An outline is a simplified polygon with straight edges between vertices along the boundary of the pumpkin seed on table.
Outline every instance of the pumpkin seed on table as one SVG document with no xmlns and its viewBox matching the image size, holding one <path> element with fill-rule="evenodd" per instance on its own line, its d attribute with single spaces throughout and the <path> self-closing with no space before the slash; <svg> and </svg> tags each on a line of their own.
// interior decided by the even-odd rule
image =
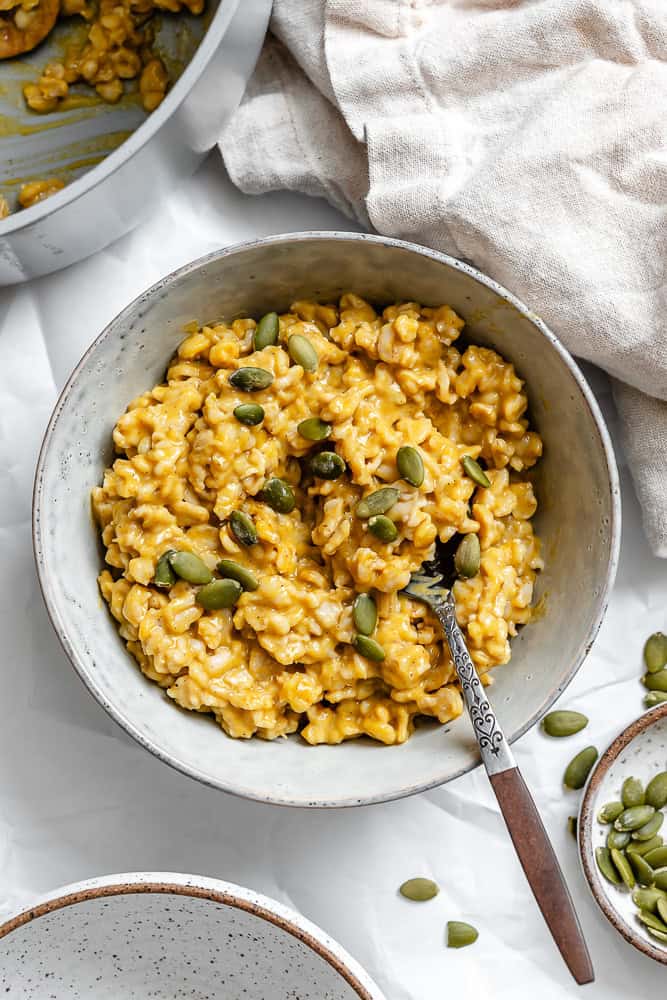
<svg viewBox="0 0 667 1000">
<path fill-rule="evenodd" d="M 612 828 L 608 834 L 606 843 L 609 848 L 623 849 L 630 843 L 631 837 L 630 833 L 625 831 L 621 832 Z"/>
<path fill-rule="evenodd" d="M 313 442 L 317 442 L 325 440 L 330 436 L 333 426 L 317 417 L 311 417 L 303 420 L 297 426 L 298 433 L 305 439 Z"/>
<path fill-rule="evenodd" d="M 259 351 L 268 346 L 273 346 L 277 344 L 279 333 L 279 320 L 277 312 L 269 312 L 260 318 L 253 335 L 253 346 L 255 351 Z"/>
<path fill-rule="evenodd" d="M 649 673 L 655 673 L 667 666 L 667 636 L 661 632 L 657 632 L 649 636 L 645 644 L 643 653 L 645 665 Z"/>
<path fill-rule="evenodd" d="M 286 482 L 279 478 L 275 477 L 268 480 L 264 485 L 259 494 L 259 498 L 268 504 L 271 508 L 280 513 L 290 513 L 294 508 L 296 504 L 296 498 L 292 487 Z"/>
<path fill-rule="evenodd" d="M 217 568 L 221 575 L 239 583 L 245 591 L 254 591 L 258 589 L 259 583 L 254 574 L 248 569 L 235 561 L 227 559 L 222 559 L 217 563 Z"/>
<path fill-rule="evenodd" d="M 162 588 L 169 588 L 175 584 L 177 577 L 170 563 L 171 556 L 176 554 L 176 550 L 170 548 L 160 556 L 157 562 L 154 577 L 154 582 L 157 587 Z"/>
<path fill-rule="evenodd" d="M 265 415 L 264 409 L 258 404 L 247 403 L 238 405 L 233 411 L 234 415 L 239 422 L 247 426 L 255 426 L 261 423 Z"/>
<path fill-rule="evenodd" d="M 568 816 L 567 820 L 567 824 L 568 830 L 573 837 L 577 838 L 578 821 L 576 816 Z"/>
<path fill-rule="evenodd" d="M 660 809 L 667 805 L 667 771 L 663 771 L 653 777 L 647 786 L 645 795 L 646 803 L 652 805 L 655 809 Z"/>
<path fill-rule="evenodd" d="M 424 478 L 424 466 L 422 458 L 417 449 L 412 446 L 403 446 L 398 449 L 396 460 L 397 467 L 400 477 L 413 486 L 417 488 L 423 484 Z"/>
<path fill-rule="evenodd" d="M 353 618 L 356 630 L 360 634 L 366 636 L 371 636 L 375 630 L 377 623 L 377 610 L 376 603 L 370 594 L 359 594 L 356 598 L 353 607 Z"/>
<path fill-rule="evenodd" d="M 258 537 L 254 523 L 251 517 L 247 514 L 241 511 L 233 511 L 229 517 L 229 523 L 230 529 L 235 539 L 241 544 L 247 547 L 251 546 L 257 543 Z"/>
<path fill-rule="evenodd" d="M 490 487 L 490 481 L 477 461 L 470 456 L 466 455 L 461 460 L 466 475 L 474 481 L 479 486 L 486 488 Z"/>
<path fill-rule="evenodd" d="M 643 784 L 636 777 L 628 777 L 623 783 L 621 791 L 621 798 L 624 808 L 629 808 L 633 806 L 643 805 L 645 801 L 645 794 Z"/>
<path fill-rule="evenodd" d="M 384 660 L 386 655 L 384 649 L 377 641 L 370 637 L 362 634 L 357 634 L 354 638 L 353 643 L 358 653 L 368 659 L 375 662 L 380 662 Z"/>
<path fill-rule="evenodd" d="M 317 478 L 330 481 L 338 479 L 345 472 L 345 463 L 341 456 L 335 452 L 329 451 L 321 451 L 313 456 L 309 464 L 310 472 Z"/>
<path fill-rule="evenodd" d="M 610 850 L 605 847 L 597 847 L 595 850 L 595 857 L 598 868 L 604 877 L 610 882 L 616 885 L 620 885 L 621 881 L 620 877 L 615 867 L 612 862 Z"/>
<path fill-rule="evenodd" d="M 577 790 L 583 787 L 594 764 L 597 758 L 598 753 L 595 747 L 591 746 L 585 748 L 574 757 L 565 770 L 564 779 L 565 786 L 573 790 Z"/>
<path fill-rule="evenodd" d="M 197 592 L 196 602 L 206 610 L 215 610 L 228 608 L 234 605 L 243 592 L 243 588 L 239 582 L 233 579 L 218 579 L 212 581 Z"/>
<path fill-rule="evenodd" d="M 481 557 L 481 552 L 479 538 L 476 533 L 466 534 L 458 546 L 454 558 L 454 563 L 457 574 L 464 579 L 469 579 L 477 575 L 480 569 Z"/>
<path fill-rule="evenodd" d="M 644 857 L 648 856 L 649 853 L 659 847 L 663 846 L 663 841 L 661 836 L 656 836 L 648 841 L 633 841 L 628 845 L 627 852 L 629 854 L 637 854 Z"/>
<path fill-rule="evenodd" d="M 433 881 L 429 879 L 421 877 L 417 877 L 405 881 L 399 888 L 400 894 L 412 901 L 427 901 L 435 897 L 439 891 L 438 885 Z"/>
<path fill-rule="evenodd" d="M 398 536 L 398 530 L 395 524 L 391 519 L 384 515 L 374 515 L 367 521 L 368 530 L 376 537 L 383 542 L 388 543 L 395 541 Z"/>
<path fill-rule="evenodd" d="M 630 864 L 639 883 L 644 886 L 650 886 L 653 881 L 653 869 L 641 855 L 626 853 L 626 857 Z"/>
<path fill-rule="evenodd" d="M 295 363 L 300 365 L 306 372 L 314 372 L 317 368 L 319 359 L 317 351 L 309 339 L 300 334 L 294 334 L 288 338 L 287 346 L 288 354 Z"/>
<path fill-rule="evenodd" d="M 550 713 L 543 718 L 542 727 L 545 733 L 550 736 L 559 738 L 571 736 L 577 733 L 586 727 L 589 721 L 587 717 L 581 713 L 575 711 L 565 710 L 559 710 Z"/>
<path fill-rule="evenodd" d="M 667 866 L 664 866 L 654 870 L 654 886 L 659 889 L 667 891 Z"/>
<path fill-rule="evenodd" d="M 477 929 L 471 925 L 467 923 L 459 921 L 449 921 L 447 924 L 447 947 L 452 948 L 460 948 L 468 946 L 472 944 L 477 940 L 479 935 Z"/>
<path fill-rule="evenodd" d="M 169 564 L 176 575 L 187 582 L 194 584 L 206 585 L 213 579 L 213 575 L 205 563 L 197 556 L 193 553 L 185 551 L 176 551 L 169 556 Z"/>
<path fill-rule="evenodd" d="M 357 503 L 355 509 L 355 513 L 357 517 L 363 520 L 368 519 L 373 516 L 387 513 L 395 504 L 399 500 L 400 492 L 398 489 L 390 487 L 383 487 L 370 494 Z"/>
<path fill-rule="evenodd" d="M 651 691 L 644 698 L 644 704 L 648 707 L 650 707 L 667 702 L 667 692 Z"/>
<path fill-rule="evenodd" d="M 274 378 L 273 374 L 265 369 L 249 366 L 240 368 L 233 372 L 229 377 L 229 383 L 235 388 L 245 392 L 255 392 L 263 390 L 269 387 L 272 383 Z"/>
<path fill-rule="evenodd" d="M 637 829 L 632 832 L 632 839 L 638 841 L 649 841 L 658 833 L 662 826 L 664 821 L 664 817 L 663 813 L 659 811 L 654 814 L 643 826 Z"/>
<path fill-rule="evenodd" d="M 626 887 L 631 890 L 635 887 L 636 883 L 635 877 L 629 862 L 621 850 L 613 848 L 610 851 L 611 859 L 621 878 Z"/>
<path fill-rule="evenodd" d="M 656 691 L 664 693 L 667 693 L 667 669 L 664 668 L 655 673 L 646 673 L 642 678 L 643 685 L 651 691 Z"/>
<path fill-rule="evenodd" d="M 650 820 L 655 813 L 655 809 L 651 806 L 647 805 L 637 805 L 626 809 L 620 814 L 614 822 L 615 829 L 619 831 L 632 831 L 638 829 Z"/>
<path fill-rule="evenodd" d="M 632 900 L 638 908 L 652 912 L 656 909 L 658 900 L 662 898 L 667 898 L 666 894 L 660 890 L 653 888 L 636 888 L 632 894 Z"/>
<path fill-rule="evenodd" d="M 644 854 L 645 860 L 650 864 L 652 868 L 658 868 L 667 866 L 667 846 L 662 845 L 654 848 L 648 852 Z"/>
<path fill-rule="evenodd" d="M 618 801 L 613 801 L 604 805 L 598 814 L 598 822 L 605 824 L 611 823 L 624 811 L 624 806 L 622 802 Z"/>
</svg>

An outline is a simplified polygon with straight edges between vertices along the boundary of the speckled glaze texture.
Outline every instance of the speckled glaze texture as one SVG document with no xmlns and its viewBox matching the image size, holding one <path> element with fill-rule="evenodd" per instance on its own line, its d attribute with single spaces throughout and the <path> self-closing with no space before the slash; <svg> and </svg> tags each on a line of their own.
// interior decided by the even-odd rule
<svg viewBox="0 0 667 1000">
<path fill-rule="evenodd" d="M 606 802 L 620 799 L 621 784 L 629 775 L 638 778 L 645 784 L 657 773 L 667 768 L 667 704 L 662 704 L 647 712 L 620 734 L 601 757 L 591 774 L 582 800 L 578 824 L 578 838 L 580 858 L 585 875 L 595 899 L 607 918 L 625 939 L 645 954 L 667 965 L 667 946 L 650 936 L 644 927 L 635 917 L 636 909 L 629 892 L 622 887 L 613 886 L 599 873 L 594 856 L 595 847 L 604 846 L 608 828 L 597 823 L 597 813 Z"/>
<path fill-rule="evenodd" d="M 618 479 L 612 448 L 599 409 L 578 368 L 550 331 L 507 291 L 462 262 L 410 244 L 361 234 L 306 233 L 274 237 L 220 251 L 185 267 L 154 286 L 123 311 L 96 340 L 73 373 L 55 409 L 44 442 L 36 474 L 33 519 L 35 554 L 41 587 L 53 625 L 69 658 L 96 699 L 133 737 L 162 760 L 215 787 L 261 801 L 298 806 L 353 806 L 410 795 L 454 778 L 480 763 L 477 746 L 466 717 L 446 727 L 423 725 L 404 746 L 379 748 L 359 739 L 339 746 L 308 747 L 296 737 L 274 742 L 230 740 L 204 715 L 179 710 L 158 687 L 145 679 L 127 652 L 99 595 L 96 581 L 103 559 L 91 518 L 89 496 L 112 458 L 111 430 L 130 400 L 162 379 L 170 356 L 183 336 L 183 324 L 285 309 L 296 298 L 334 299 L 350 289 L 380 304 L 407 298 L 429 304 L 449 303 L 465 319 L 470 340 L 498 349 L 527 381 L 532 422 L 545 442 L 545 453 L 535 472 L 540 507 L 534 526 L 543 539 L 546 568 L 538 580 L 537 598 L 545 597 L 545 610 L 513 643 L 513 662 L 494 673 L 493 702 L 500 724 L 511 741 L 519 737 L 540 718 L 572 679 L 597 633 L 616 568 L 620 530 Z"/>
<path fill-rule="evenodd" d="M 337 944 L 313 924 L 274 901 L 231 884 L 196 876 L 156 873 L 109 876 L 63 888 L 41 900 L 0 927 L 0 995 L 23 1000 L 160 1000 L 220 1000 L 384 1000 L 383 995 L 358 964 Z"/>
</svg>

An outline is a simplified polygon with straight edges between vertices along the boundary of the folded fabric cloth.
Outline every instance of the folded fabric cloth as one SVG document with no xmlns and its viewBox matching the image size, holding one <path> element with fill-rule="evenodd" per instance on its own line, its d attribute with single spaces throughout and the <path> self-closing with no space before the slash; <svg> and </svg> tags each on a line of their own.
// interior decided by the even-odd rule
<svg viewBox="0 0 667 1000">
<path fill-rule="evenodd" d="M 282 187 L 324 197 L 344 212 L 381 233 L 411 240 L 467 259 L 505 285 L 539 313 L 573 353 L 605 368 L 612 376 L 629 461 L 653 552 L 667 558 L 667 288 L 665 272 L 667 249 L 667 13 L 663 0 L 363 0 L 275 0 L 272 30 L 243 103 L 219 143 L 230 177 L 243 191 L 257 194 Z"/>
</svg>

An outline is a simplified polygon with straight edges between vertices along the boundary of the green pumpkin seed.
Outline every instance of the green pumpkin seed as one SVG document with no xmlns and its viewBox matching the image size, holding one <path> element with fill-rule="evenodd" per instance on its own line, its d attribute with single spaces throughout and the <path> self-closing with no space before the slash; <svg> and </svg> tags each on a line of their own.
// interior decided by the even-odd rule
<svg viewBox="0 0 667 1000">
<path fill-rule="evenodd" d="M 239 582 L 245 591 L 254 591 L 258 589 L 259 583 L 254 574 L 248 569 L 235 561 L 227 559 L 222 559 L 217 563 L 217 568 L 223 577 L 231 579 Z"/>
<path fill-rule="evenodd" d="M 313 456 L 309 464 L 311 473 L 317 478 L 330 481 L 338 479 L 345 472 L 345 463 L 341 456 L 332 451 L 321 451 Z"/>
<path fill-rule="evenodd" d="M 667 771 L 663 771 L 653 777 L 647 786 L 646 791 L 646 802 L 655 808 L 660 809 L 667 805 Z"/>
<path fill-rule="evenodd" d="M 550 713 L 543 718 L 542 727 L 545 733 L 552 737 L 567 737 L 576 734 L 587 726 L 589 720 L 586 716 L 579 712 L 566 710 L 559 710 Z"/>
<path fill-rule="evenodd" d="M 200 589 L 196 596 L 197 603 L 207 610 L 216 610 L 230 607 L 235 604 L 242 592 L 242 587 L 235 579 L 216 579 Z"/>
<path fill-rule="evenodd" d="M 471 925 L 467 923 L 459 921 L 449 921 L 447 924 L 447 947 L 452 948 L 460 948 L 468 946 L 472 944 L 477 940 L 479 935 L 477 929 Z"/>
<path fill-rule="evenodd" d="M 664 821 L 664 814 L 658 810 L 654 815 L 647 823 L 632 832 L 632 839 L 639 841 L 647 841 L 652 839 L 659 831 Z"/>
<path fill-rule="evenodd" d="M 383 542 L 388 543 L 395 541 L 398 536 L 398 530 L 395 524 L 391 519 L 384 515 L 375 515 L 368 520 L 367 525 L 369 531 Z"/>
<path fill-rule="evenodd" d="M 371 636 L 375 630 L 377 623 L 377 609 L 376 604 L 372 596 L 368 594 L 358 594 L 353 605 L 353 618 L 356 630 L 360 635 Z"/>
<path fill-rule="evenodd" d="M 611 849 L 610 852 L 612 862 L 619 873 L 623 882 L 628 889 L 632 890 L 636 884 L 635 876 L 625 855 L 619 849 Z"/>
<path fill-rule="evenodd" d="M 258 537 L 254 523 L 251 517 L 247 514 L 241 511 L 233 511 L 229 517 L 229 521 L 230 529 L 236 540 L 241 544 L 247 547 L 251 546 L 257 543 Z"/>
<path fill-rule="evenodd" d="M 356 516 L 361 519 L 368 519 L 372 516 L 387 513 L 395 504 L 398 500 L 401 492 L 397 489 L 389 487 L 383 487 L 370 494 L 357 503 L 355 510 Z"/>
<path fill-rule="evenodd" d="M 656 673 L 667 665 L 667 636 L 661 632 L 657 632 L 649 636 L 645 644 L 643 654 L 646 667 L 649 673 Z"/>
<path fill-rule="evenodd" d="M 667 846 L 662 845 L 655 848 L 644 854 L 645 860 L 650 864 L 652 868 L 659 868 L 667 865 Z"/>
<path fill-rule="evenodd" d="M 629 832 L 621 832 L 612 828 L 608 834 L 606 843 L 609 848 L 622 849 L 626 847 L 630 843 L 631 837 Z"/>
<path fill-rule="evenodd" d="M 314 372 L 317 368 L 319 359 L 317 351 L 309 339 L 302 335 L 298 334 L 294 334 L 288 338 L 287 347 L 288 352 L 291 358 L 295 363 L 300 365 L 305 371 Z"/>
<path fill-rule="evenodd" d="M 239 422 L 248 426 L 255 426 L 261 423 L 265 415 L 264 409 L 258 404 L 247 403 L 238 405 L 233 411 L 234 415 Z"/>
<path fill-rule="evenodd" d="M 667 669 L 664 668 L 655 673 L 647 673 L 642 678 L 642 683 L 651 691 L 656 691 L 664 693 L 667 693 Z"/>
<path fill-rule="evenodd" d="M 612 862 L 609 849 L 605 847 L 597 847 L 595 850 L 595 857 L 598 868 L 604 877 L 610 882 L 616 885 L 620 884 L 621 880 Z"/>
<path fill-rule="evenodd" d="M 632 894 L 632 899 L 636 906 L 640 909 L 652 912 L 656 910 L 658 900 L 666 898 L 665 894 L 659 890 L 654 888 L 636 888 Z"/>
<path fill-rule="evenodd" d="M 619 801 L 613 801 L 604 805 L 598 814 L 598 822 L 602 824 L 608 824 L 613 822 L 623 812 L 624 808 L 623 803 Z"/>
<path fill-rule="evenodd" d="M 310 417 L 300 422 L 297 426 L 297 430 L 300 435 L 307 440 L 314 442 L 322 441 L 326 439 L 330 436 L 333 426 L 317 417 Z"/>
<path fill-rule="evenodd" d="M 645 801 L 645 794 L 643 784 L 636 777 L 628 777 L 623 783 L 621 791 L 621 798 L 625 809 L 635 806 L 643 805 Z"/>
<path fill-rule="evenodd" d="M 663 896 L 658 899 L 656 905 L 658 915 L 663 921 L 667 923 L 667 896 Z"/>
<path fill-rule="evenodd" d="M 292 487 L 282 479 L 273 477 L 267 481 L 260 492 L 259 497 L 273 509 L 278 512 L 283 513 L 290 513 L 294 508 L 296 504 L 296 498 Z"/>
<path fill-rule="evenodd" d="M 435 897 L 439 891 L 438 885 L 433 881 L 426 878 L 418 877 L 407 880 L 399 888 L 400 894 L 412 901 L 427 901 Z"/>
<path fill-rule="evenodd" d="M 653 806 L 643 805 L 637 805 L 624 810 L 614 822 L 615 829 L 621 831 L 632 831 L 640 828 L 652 818 L 655 812 Z"/>
<path fill-rule="evenodd" d="M 466 455 L 461 460 L 465 473 L 479 486 L 486 488 L 490 487 L 490 481 L 477 461 L 470 456 Z"/>
<path fill-rule="evenodd" d="M 176 575 L 190 583 L 200 585 L 209 583 L 214 577 L 202 559 L 190 552 L 184 551 L 177 551 L 170 555 L 169 560 L 170 565 Z"/>
<path fill-rule="evenodd" d="M 648 927 L 663 934 L 667 935 L 667 924 L 662 921 L 658 916 L 648 911 L 640 910 L 637 914 L 638 919 Z"/>
<path fill-rule="evenodd" d="M 647 928 L 650 935 L 663 943 L 667 943 L 667 933 L 662 932 L 653 928 Z"/>
<path fill-rule="evenodd" d="M 628 846 L 626 853 L 631 854 L 629 853 L 637 854 L 644 857 L 647 857 L 649 853 L 659 847 L 663 846 L 663 840 L 661 836 L 654 836 L 651 840 L 643 842 L 641 841 L 632 841 Z M 656 867 L 654 864 L 652 867 Z"/>
<path fill-rule="evenodd" d="M 471 533 L 464 536 L 457 548 L 454 558 L 454 563 L 457 574 L 464 579 L 468 579 L 477 575 L 480 569 L 481 553 L 479 538 L 476 533 Z"/>
<path fill-rule="evenodd" d="M 255 329 L 253 336 L 253 346 L 255 351 L 259 351 L 268 346 L 273 346 L 277 344 L 279 333 L 279 320 L 277 312 L 270 312 L 261 317 Z"/>
<path fill-rule="evenodd" d="M 639 883 L 644 886 L 650 886 L 653 881 L 653 869 L 644 858 L 636 854 L 625 854 L 636 876 Z"/>
<path fill-rule="evenodd" d="M 413 486 L 417 488 L 423 484 L 424 478 L 424 466 L 422 458 L 417 449 L 411 446 L 403 446 L 398 449 L 396 460 L 397 467 L 400 477 Z"/>
<path fill-rule="evenodd" d="M 157 561 L 154 577 L 154 582 L 157 587 L 167 589 L 174 585 L 176 581 L 176 575 L 170 564 L 171 557 L 176 554 L 176 550 L 171 549 L 164 552 Z"/>
<path fill-rule="evenodd" d="M 245 392 L 255 392 L 263 390 L 269 387 L 272 383 L 274 377 L 272 373 L 264 369 L 255 367 L 243 367 L 236 370 L 229 378 L 229 383 L 235 388 Z"/>
<path fill-rule="evenodd" d="M 578 753 L 572 760 L 567 767 L 564 776 L 564 783 L 568 788 L 576 790 L 583 787 L 594 764 L 597 758 L 598 753 L 595 747 L 589 746 Z"/>
<path fill-rule="evenodd" d="M 663 866 L 657 869 L 654 869 L 654 875 L 653 875 L 655 887 L 662 890 L 667 891 L 667 866 Z"/>
<path fill-rule="evenodd" d="M 578 823 L 577 817 L 573 816 L 568 816 L 567 823 L 568 830 L 571 835 L 576 839 L 577 835 Z"/>
<path fill-rule="evenodd" d="M 667 692 L 651 691 L 644 698 L 644 704 L 648 707 L 652 707 L 667 702 Z"/>
<path fill-rule="evenodd" d="M 382 662 L 385 658 L 385 652 L 381 645 L 371 637 L 361 634 L 357 634 L 354 638 L 354 645 L 358 653 L 368 659 L 375 662 Z"/>
</svg>

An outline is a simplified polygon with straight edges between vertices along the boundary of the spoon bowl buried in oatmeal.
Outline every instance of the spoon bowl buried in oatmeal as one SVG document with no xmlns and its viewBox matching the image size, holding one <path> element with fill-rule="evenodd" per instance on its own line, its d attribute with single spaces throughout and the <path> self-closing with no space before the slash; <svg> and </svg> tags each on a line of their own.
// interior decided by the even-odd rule
<svg viewBox="0 0 667 1000">
<path fill-rule="evenodd" d="M 99 585 L 129 649 L 145 674 L 183 708 L 212 714 L 229 736 L 273 738 L 297 732 L 309 743 L 337 743 L 363 734 L 388 745 L 406 741 L 420 715 L 445 723 L 461 714 L 462 703 L 446 644 L 431 610 L 400 593 L 413 571 L 432 555 L 436 539 L 454 544 L 472 534 L 480 540 L 478 570 L 454 585 L 457 615 L 477 669 L 487 683 L 491 669 L 510 661 L 510 638 L 530 619 L 534 580 L 543 563 L 531 520 L 537 506 L 528 472 L 541 455 L 542 443 L 526 419 L 527 397 L 512 365 L 486 346 L 457 346 L 464 323 L 447 305 L 431 308 L 405 301 L 377 311 L 365 300 L 348 293 L 334 306 L 299 300 L 283 315 L 189 327 L 162 383 L 133 400 L 112 434 L 118 456 L 91 498 L 107 555 Z"/>
</svg>

